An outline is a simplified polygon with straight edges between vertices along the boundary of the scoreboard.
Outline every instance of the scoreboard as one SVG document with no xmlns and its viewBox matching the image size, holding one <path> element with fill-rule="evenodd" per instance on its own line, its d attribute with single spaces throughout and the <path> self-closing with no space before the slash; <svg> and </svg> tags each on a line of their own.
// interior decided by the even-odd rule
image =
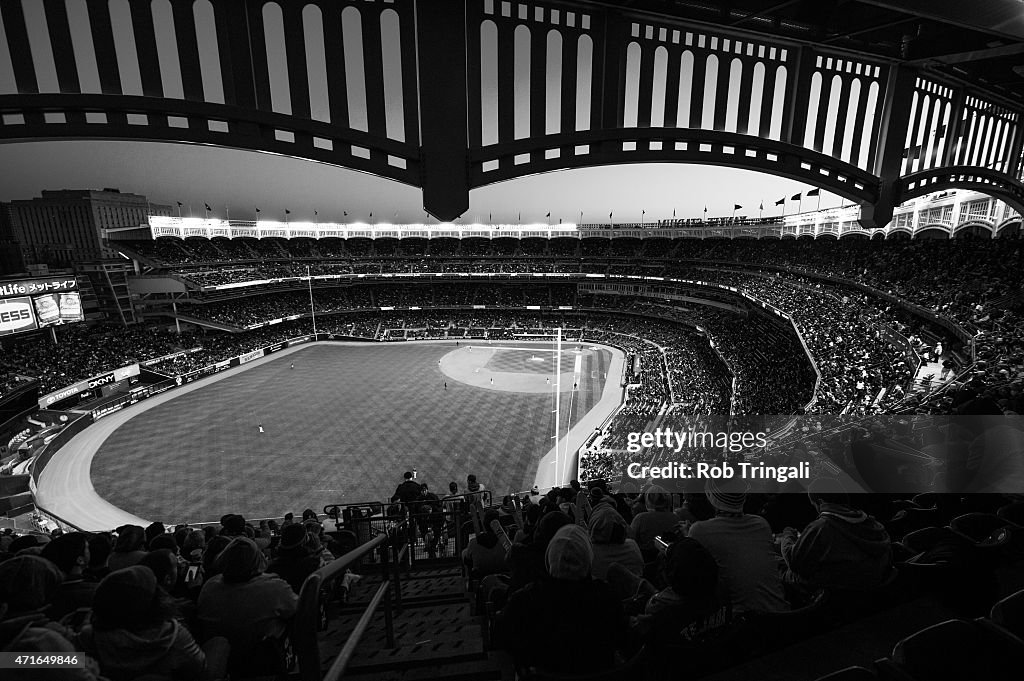
<svg viewBox="0 0 1024 681">
<path fill-rule="evenodd" d="M 77 280 L 73 275 L 40 278 L 0 280 L 0 337 L 68 323 L 84 321 L 81 298 Z"/>
</svg>

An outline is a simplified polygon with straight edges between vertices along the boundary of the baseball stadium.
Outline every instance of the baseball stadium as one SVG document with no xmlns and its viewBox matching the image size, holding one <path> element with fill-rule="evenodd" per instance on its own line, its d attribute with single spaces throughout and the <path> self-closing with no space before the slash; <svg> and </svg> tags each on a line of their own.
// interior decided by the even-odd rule
<svg viewBox="0 0 1024 681">
<path fill-rule="evenodd" d="M 52 678 L 98 681 L 471 681 L 870 680 L 1017 679 L 1024 660 L 1024 12 L 1017 0 L 674 1 L 508 0 L 0 0 L 0 164 L 45 148 L 12 182 L 77 182 L 79 169 L 127 189 L 50 190 L 25 200 L 0 187 L 0 662 L 3 678 L 34 678 L 28 668 L 47 668 Z M 694 173 L 662 203 L 634 205 L 679 166 Z M 161 167 L 169 148 L 190 150 L 186 165 Z"/>
</svg>

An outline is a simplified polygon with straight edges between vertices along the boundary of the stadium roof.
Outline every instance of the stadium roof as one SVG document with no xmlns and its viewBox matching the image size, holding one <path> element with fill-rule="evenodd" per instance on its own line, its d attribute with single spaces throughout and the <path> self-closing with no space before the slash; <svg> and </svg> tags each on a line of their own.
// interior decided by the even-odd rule
<svg viewBox="0 0 1024 681">
<path fill-rule="evenodd" d="M 982 86 L 1017 102 L 1024 101 L 1024 0 L 621 0 L 615 3 L 597 2 L 592 4 L 612 4 L 621 7 L 767 35 L 919 65 L 954 78 Z"/>
</svg>

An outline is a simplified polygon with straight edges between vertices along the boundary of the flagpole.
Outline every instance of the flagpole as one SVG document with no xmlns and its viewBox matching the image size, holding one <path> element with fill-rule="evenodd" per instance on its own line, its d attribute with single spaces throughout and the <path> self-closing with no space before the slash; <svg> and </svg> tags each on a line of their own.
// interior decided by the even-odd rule
<svg viewBox="0 0 1024 681">
<path fill-rule="evenodd" d="M 820 211 L 821 197 L 821 192 L 819 188 L 818 193 L 818 199 L 817 206 L 816 210 Z"/>
</svg>

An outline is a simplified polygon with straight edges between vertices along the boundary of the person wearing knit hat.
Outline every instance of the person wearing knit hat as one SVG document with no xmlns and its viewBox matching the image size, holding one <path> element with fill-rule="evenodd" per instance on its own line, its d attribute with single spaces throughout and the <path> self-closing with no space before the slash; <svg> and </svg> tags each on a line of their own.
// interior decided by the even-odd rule
<svg viewBox="0 0 1024 681">
<path fill-rule="evenodd" d="M 578 525 L 571 524 L 560 527 L 547 545 L 544 559 L 549 577 L 531 583 L 511 595 L 496 624 L 495 637 L 512 655 L 519 668 L 537 668 L 545 672 L 559 674 L 581 674 L 606 670 L 615 664 L 615 650 L 627 640 L 627 621 L 621 601 L 607 584 L 590 577 L 593 549 L 586 531 Z"/>
<path fill-rule="evenodd" d="M 144 566 L 136 565 L 111 572 L 98 585 L 94 598 L 91 623 L 83 628 L 78 638 L 83 650 L 97 659 L 105 676 L 114 679 L 132 679 L 145 675 L 174 679 L 208 678 L 207 657 L 186 628 L 177 621 L 175 611 L 168 596 L 159 586 L 153 571 Z"/>
<path fill-rule="evenodd" d="M 253 540 L 247 537 L 235 537 L 224 549 L 217 558 L 220 573 L 226 582 L 235 583 L 245 582 L 262 573 L 266 567 L 266 560 L 264 555 Z"/>
<path fill-rule="evenodd" d="M 198 601 L 198 618 L 207 636 L 223 636 L 229 640 L 231 653 L 228 668 L 233 676 L 259 676 L 278 661 L 267 657 L 273 646 L 260 646 L 260 640 L 267 638 L 279 639 L 284 636 L 296 611 L 298 598 L 290 585 L 278 576 L 264 573 L 265 558 L 253 540 L 245 537 L 237 537 L 220 552 L 214 562 L 220 573 L 204 582 Z"/>
<path fill-rule="evenodd" d="M 732 603 L 733 613 L 749 611 L 776 612 L 789 610 L 779 569 L 779 557 L 776 552 L 770 525 L 762 516 L 743 514 L 747 486 L 746 481 L 739 479 L 721 482 L 710 478 L 706 486 L 706 497 L 716 511 L 716 517 L 696 522 L 689 529 L 688 536 L 698 541 L 711 553 L 719 567 L 718 590 L 723 601 Z"/>
<path fill-rule="evenodd" d="M 51 562 L 38 556 L 28 555 L 19 555 L 0 564 L 0 604 L 6 604 L 8 618 L 41 611 L 46 608 L 57 592 L 62 579 L 59 569 Z"/>
<path fill-rule="evenodd" d="M 746 499 L 747 484 L 743 480 L 728 481 L 723 483 L 711 477 L 707 483 L 705 490 L 709 503 L 718 511 L 729 513 L 742 513 Z"/>
</svg>

